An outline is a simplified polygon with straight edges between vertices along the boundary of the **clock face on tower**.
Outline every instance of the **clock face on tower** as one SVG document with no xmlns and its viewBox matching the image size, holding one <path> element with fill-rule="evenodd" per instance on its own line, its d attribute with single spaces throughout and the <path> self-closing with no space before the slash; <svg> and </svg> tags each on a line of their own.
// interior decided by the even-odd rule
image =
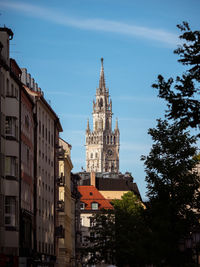
<svg viewBox="0 0 200 267">
<path fill-rule="evenodd" d="M 113 154 L 112 150 L 108 149 L 107 154 L 108 156 L 112 156 Z"/>
</svg>

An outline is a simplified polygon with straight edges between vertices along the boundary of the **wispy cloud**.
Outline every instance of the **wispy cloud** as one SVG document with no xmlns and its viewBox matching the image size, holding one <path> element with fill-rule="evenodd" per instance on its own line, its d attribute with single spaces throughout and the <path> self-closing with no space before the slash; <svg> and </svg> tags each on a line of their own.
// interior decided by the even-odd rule
<svg viewBox="0 0 200 267">
<path fill-rule="evenodd" d="M 49 8 L 33 5 L 21 2 L 6 1 L 0 3 L 0 7 L 10 9 L 21 12 L 25 15 L 35 17 L 68 27 L 73 27 L 85 30 L 90 30 L 106 32 L 126 35 L 132 37 L 138 37 L 152 40 L 161 42 L 171 46 L 177 44 L 178 40 L 177 35 L 162 29 L 158 29 L 140 26 L 126 23 L 119 21 L 110 20 L 94 18 L 89 19 L 85 19 L 75 18 L 68 16 Z"/>
</svg>

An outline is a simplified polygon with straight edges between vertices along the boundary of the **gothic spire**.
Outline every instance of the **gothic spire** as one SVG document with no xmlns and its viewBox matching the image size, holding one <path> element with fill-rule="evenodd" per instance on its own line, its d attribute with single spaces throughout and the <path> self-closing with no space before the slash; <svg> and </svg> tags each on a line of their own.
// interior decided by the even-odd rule
<svg viewBox="0 0 200 267">
<path fill-rule="evenodd" d="M 101 59 L 101 70 L 100 74 L 99 87 L 101 89 L 105 89 L 105 82 L 104 73 L 103 60 L 103 56 Z"/>
<path fill-rule="evenodd" d="M 90 133 L 88 132 L 90 132 L 89 119 L 87 121 L 87 127 L 86 132 Z"/>
<path fill-rule="evenodd" d="M 116 117 L 116 119 L 115 131 L 116 131 L 120 130 L 118 128 L 118 119 Z"/>
</svg>

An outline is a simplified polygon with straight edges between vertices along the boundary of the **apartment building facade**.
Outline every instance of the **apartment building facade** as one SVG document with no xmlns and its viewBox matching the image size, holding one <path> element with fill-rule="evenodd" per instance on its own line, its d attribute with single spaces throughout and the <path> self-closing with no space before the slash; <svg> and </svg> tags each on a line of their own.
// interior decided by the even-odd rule
<svg viewBox="0 0 200 267">
<path fill-rule="evenodd" d="M 0 28 L 0 89 L 1 93 L 0 95 L 1 99 L 0 110 L 1 114 L 0 118 L 1 122 L 0 153 L 0 211 L 0 258 L 1 266 L 5 266 L 6 262 L 13 266 L 18 266 L 19 254 L 19 216 L 20 194 L 20 159 L 21 155 L 20 144 L 20 103 L 21 83 L 20 81 L 21 71 L 15 60 L 11 59 L 9 51 L 10 42 L 13 37 L 13 32 L 8 27 Z"/>
<path fill-rule="evenodd" d="M 58 156 L 59 144 L 59 134 L 62 130 L 62 128 L 58 117 L 51 107 L 45 99 L 43 93 L 26 69 L 22 69 L 22 82 L 26 91 L 33 99 L 35 106 L 35 115 L 37 124 L 37 128 L 35 132 L 35 147 L 36 145 L 35 154 L 36 152 L 35 161 L 36 170 L 35 173 L 35 207 L 34 211 L 35 223 L 35 231 L 34 240 L 36 256 L 35 257 L 39 265 L 42 264 L 48 266 L 53 266 L 56 261 L 56 253 L 58 245 L 58 239 L 56 235 L 55 229 L 58 223 L 56 215 L 56 204 L 58 200 L 58 191 L 56 181 L 59 176 Z"/>
<path fill-rule="evenodd" d="M 35 190 L 34 186 L 35 182 L 35 157 L 34 159 L 35 151 L 34 147 L 35 143 L 34 137 L 36 124 L 34 113 L 34 102 L 30 96 L 22 86 L 21 93 L 21 171 L 20 175 L 21 179 L 20 184 L 20 263 L 30 267 L 34 252 L 34 232 L 35 228 L 34 215 L 34 204 Z"/>
</svg>

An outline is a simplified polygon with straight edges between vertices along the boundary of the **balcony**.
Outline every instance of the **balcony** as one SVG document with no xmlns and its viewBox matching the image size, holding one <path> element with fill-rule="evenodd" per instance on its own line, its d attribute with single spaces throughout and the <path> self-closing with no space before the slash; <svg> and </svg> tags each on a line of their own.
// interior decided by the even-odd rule
<svg viewBox="0 0 200 267">
<path fill-rule="evenodd" d="M 55 236 L 58 238 L 64 238 L 65 236 L 65 230 L 63 226 L 61 224 L 59 227 L 58 225 L 55 229 Z"/>
<path fill-rule="evenodd" d="M 59 146 L 58 149 L 58 160 L 64 160 L 65 152 L 65 151 L 62 146 Z"/>
<path fill-rule="evenodd" d="M 58 179 L 57 177 L 57 185 L 61 187 L 63 187 L 65 184 L 65 175 L 64 177 L 62 173 L 61 175 Z"/>
<path fill-rule="evenodd" d="M 63 200 L 59 200 L 57 203 L 57 211 L 60 212 L 64 212 L 65 204 Z"/>
</svg>

